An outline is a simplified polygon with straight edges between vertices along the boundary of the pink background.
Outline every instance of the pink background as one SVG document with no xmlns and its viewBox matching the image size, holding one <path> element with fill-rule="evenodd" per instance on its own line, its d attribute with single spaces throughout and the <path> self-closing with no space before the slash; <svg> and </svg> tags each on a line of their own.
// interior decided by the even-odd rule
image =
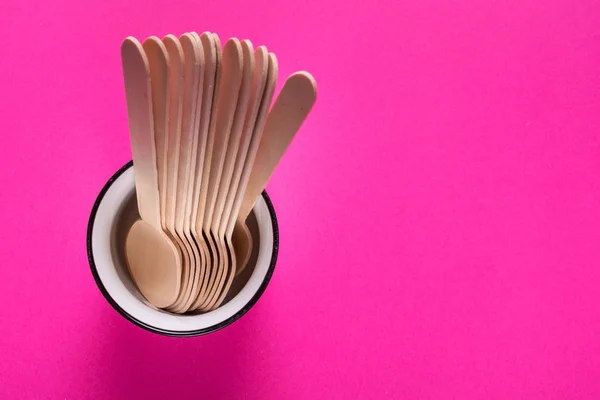
<svg viewBox="0 0 600 400">
<path fill-rule="evenodd" d="M 382 0 L 273 2 L 269 1 L 126 0 L 37 2 L 8 0 L 0 1 L 0 116 L 2 121 L 0 159 L 0 398 L 39 399 L 197 398 L 210 399 L 600 399 L 600 5 L 594 1 L 406 1 Z M 269 47 L 280 58 L 280 86 L 287 75 L 300 68 L 312 72 L 319 83 L 318 103 L 268 186 L 281 227 L 281 252 L 274 278 L 261 300 L 243 319 L 217 334 L 191 339 L 174 339 L 151 334 L 127 322 L 106 303 L 95 285 L 86 260 L 85 237 L 90 208 L 105 181 L 131 157 L 118 46 L 124 37 L 189 31 L 215 30 L 223 39 L 235 35 Z"/>
</svg>

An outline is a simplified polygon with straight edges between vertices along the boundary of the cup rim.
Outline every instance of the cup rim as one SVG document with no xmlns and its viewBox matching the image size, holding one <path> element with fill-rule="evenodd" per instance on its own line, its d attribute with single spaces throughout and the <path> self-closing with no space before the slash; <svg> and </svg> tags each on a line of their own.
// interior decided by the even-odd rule
<svg viewBox="0 0 600 400">
<path fill-rule="evenodd" d="M 88 262 L 95 282 L 102 295 L 111 306 L 115 310 L 122 316 L 134 324 L 148 331 L 166 336 L 177 337 L 192 337 L 204 335 L 218 331 L 230 325 L 239 319 L 244 315 L 255 305 L 266 289 L 270 281 L 273 274 L 278 255 L 279 243 L 279 235 L 278 224 L 274 208 L 270 199 L 266 191 L 262 191 L 262 196 L 266 204 L 271 220 L 273 232 L 273 248 L 269 265 L 267 272 L 257 291 L 252 297 L 240 310 L 230 317 L 214 325 L 195 330 L 185 331 L 177 331 L 158 328 L 136 318 L 128 313 L 111 297 L 99 276 L 94 258 L 92 246 L 92 235 L 97 212 L 102 201 L 106 193 L 117 179 L 126 171 L 133 166 L 133 161 L 129 161 L 113 174 L 100 191 L 94 203 L 89 217 L 86 237 L 87 241 L 87 248 Z"/>
</svg>

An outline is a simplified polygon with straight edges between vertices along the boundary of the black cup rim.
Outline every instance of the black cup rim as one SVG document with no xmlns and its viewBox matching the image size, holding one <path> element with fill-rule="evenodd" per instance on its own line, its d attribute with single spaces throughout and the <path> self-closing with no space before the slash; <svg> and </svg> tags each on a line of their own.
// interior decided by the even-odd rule
<svg viewBox="0 0 600 400">
<path fill-rule="evenodd" d="M 130 161 L 122 167 L 109 179 L 100 192 L 92 208 L 88 223 L 87 234 L 87 248 L 88 260 L 95 283 L 105 299 L 120 315 L 139 327 L 151 332 L 166 336 L 177 337 L 191 337 L 200 336 L 215 332 L 224 328 L 232 324 L 243 316 L 255 305 L 266 289 L 272 277 L 277 259 L 279 246 L 279 235 L 278 224 L 274 208 L 270 199 L 265 190 L 261 193 L 266 203 L 271 219 L 273 231 L 273 249 L 270 262 L 267 273 L 259 288 L 252 298 L 237 313 L 225 320 L 217 324 L 202 329 L 187 331 L 177 331 L 167 330 L 155 327 L 137 319 L 122 309 L 119 305 L 110 295 L 104 286 L 97 271 L 92 249 L 92 234 L 95 220 L 98 209 L 107 191 L 118 178 L 127 170 L 132 167 L 134 162 Z"/>
</svg>

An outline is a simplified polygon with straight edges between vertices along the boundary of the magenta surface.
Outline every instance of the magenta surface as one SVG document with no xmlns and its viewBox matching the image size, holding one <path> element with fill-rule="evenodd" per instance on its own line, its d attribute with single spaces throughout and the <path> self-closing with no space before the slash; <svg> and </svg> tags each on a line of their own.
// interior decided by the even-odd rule
<svg viewBox="0 0 600 400">
<path fill-rule="evenodd" d="M 68 1 L 42 2 L 7 0 L 0 2 L 0 118 L 2 122 L 0 156 L 0 398 L 5 399 L 371 399 L 600 399 L 600 5 L 594 1 L 323 1 L 279 2 L 263 1 Z M 116 313 L 97 290 L 88 266 L 85 246 L 87 221 L 94 200 L 107 179 L 131 157 L 118 46 L 125 36 L 189 32 L 216 31 L 222 38 L 245 37 L 277 53 L 280 66 L 279 89 L 287 75 L 302 68 L 313 73 L 319 84 L 318 103 L 267 187 L 279 218 L 281 247 L 276 271 L 266 293 L 249 313 L 227 329 L 205 337 L 186 339 L 164 338 L 136 327 Z"/>
</svg>

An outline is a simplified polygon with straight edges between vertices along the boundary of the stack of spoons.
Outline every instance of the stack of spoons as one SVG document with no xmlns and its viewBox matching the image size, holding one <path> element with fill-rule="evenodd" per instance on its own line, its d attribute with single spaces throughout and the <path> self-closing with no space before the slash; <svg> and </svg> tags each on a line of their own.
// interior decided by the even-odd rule
<svg viewBox="0 0 600 400">
<path fill-rule="evenodd" d="M 271 109 L 278 72 L 277 57 L 264 46 L 254 48 L 250 41 L 231 38 L 222 46 L 217 34 L 206 32 L 200 35 L 191 31 L 178 37 L 169 34 L 162 39 L 152 36 L 141 42 L 131 36 L 124 40 L 121 50 L 138 209 L 141 218 L 133 224 L 127 236 L 125 247 L 129 273 L 142 295 L 154 306 L 176 313 L 206 312 L 219 307 L 223 302 L 236 275 L 246 267 L 252 250 L 252 237 L 246 225 L 246 219 L 282 157 L 316 100 L 316 83 L 309 73 L 301 71 L 289 76 Z"/>
</svg>

